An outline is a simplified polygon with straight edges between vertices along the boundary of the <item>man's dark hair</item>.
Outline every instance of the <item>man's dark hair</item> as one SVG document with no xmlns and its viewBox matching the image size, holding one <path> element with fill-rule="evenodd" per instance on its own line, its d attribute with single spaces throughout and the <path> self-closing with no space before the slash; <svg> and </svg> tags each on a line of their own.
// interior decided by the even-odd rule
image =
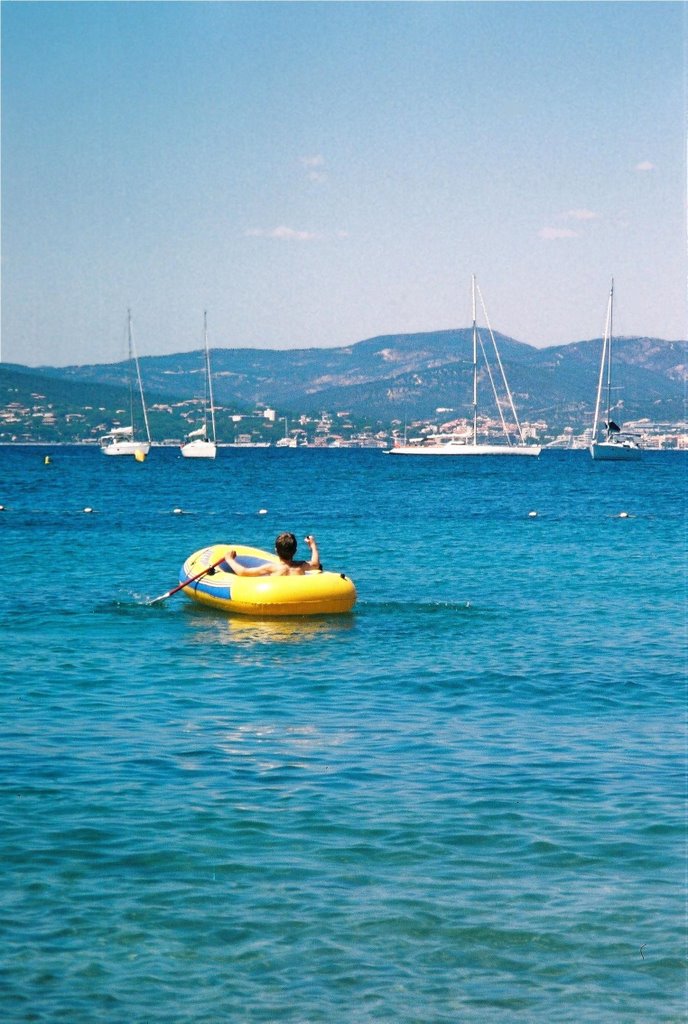
<svg viewBox="0 0 688 1024">
<path fill-rule="evenodd" d="M 278 556 L 285 561 L 291 561 L 295 554 L 297 547 L 297 541 L 294 533 L 284 532 L 277 537 L 275 543 L 275 549 Z"/>
</svg>

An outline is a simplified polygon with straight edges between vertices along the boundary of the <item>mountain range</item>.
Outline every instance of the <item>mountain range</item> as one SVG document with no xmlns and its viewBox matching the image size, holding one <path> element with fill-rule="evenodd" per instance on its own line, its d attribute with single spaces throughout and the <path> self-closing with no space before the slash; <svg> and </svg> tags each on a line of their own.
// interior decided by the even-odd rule
<svg viewBox="0 0 688 1024">
<path fill-rule="evenodd" d="M 469 415 L 472 398 L 472 333 L 471 328 L 381 336 L 344 347 L 285 350 L 218 348 L 210 350 L 216 404 L 245 410 L 261 403 L 288 414 L 346 411 L 353 417 L 383 423 L 433 417 L 437 409 L 452 410 L 457 417 Z M 495 339 L 521 421 L 544 421 L 555 429 L 570 425 L 578 430 L 590 425 L 596 393 L 602 338 L 539 349 L 495 332 Z M 676 422 L 685 418 L 688 343 L 643 337 L 625 337 L 614 340 L 615 418 L 628 421 L 646 418 L 658 422 Z M 9 373 L 15 381 L 35 377 L 34 386 L 47 397 L 51 389 L 68 390 L 75 405 L 97 404 L 106 412 L 108 392 L 121 404 L 128 375 L 128 362 L 107 364 L 31 368 L 17 364 L 0 364 L 0 400 L 5 400 Z M 204 395 L 203 356 L 200 350 L 169 355 L 141 357 L 140 366 L 148 403 L 189 400 Z M 479 407 L 488 416 L 496 412 L 487 370 L 482 364 L 479 375 Z M 492 347 L 488 334 L 482 338 L 486 348 Z"/>
</svg>

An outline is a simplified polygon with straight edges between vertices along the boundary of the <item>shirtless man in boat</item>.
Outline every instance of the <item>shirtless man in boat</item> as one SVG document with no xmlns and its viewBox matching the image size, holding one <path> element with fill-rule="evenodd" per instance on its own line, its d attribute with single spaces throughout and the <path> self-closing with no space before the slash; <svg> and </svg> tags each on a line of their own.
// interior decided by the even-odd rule
<svg viewBox="0 0 688 1024">
<path fill-rule="evenodd" d="M 236 575 L 245 576 L 286 575 L 301 575 L 310 570 L 321 568 L 319 554 L 314 535 L 305 536 L 305 540 L 310 548 L 310 560 L 294 560 L 298 541 L 293 533 L 284 532 L 277 537 L 275 543 L 275 550 L 279 559 L 278 563 L 265 563 L 261 565 L 252 567 L 245 567 L 236 560 L 236 551 L 231 549 L 225 559 Z"/>
</svg>

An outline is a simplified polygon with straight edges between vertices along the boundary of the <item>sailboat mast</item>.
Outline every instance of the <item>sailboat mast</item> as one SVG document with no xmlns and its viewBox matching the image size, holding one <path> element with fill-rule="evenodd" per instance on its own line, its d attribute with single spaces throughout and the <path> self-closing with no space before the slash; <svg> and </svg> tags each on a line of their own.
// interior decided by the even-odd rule
<svg viewBox="0 0 688 1024">
<path fill-rule="evenodd" d="M 511 390 L 509 385 L 491 324 L 480 288 L 476 287 L 480 301 L 482 312 L 492 343 L 492 347 L 501 378 L 502 386 L 506 395 L 517 430 L 520 442 L 523 446 L 525 441 L 522 428 L 517 414 Z M 495 400 L 499 413 L 505 438 L 510 447 L 512 443 L 492 375 L 489 362 L 483 348 L 483 353 Z"/>
<path fill-rule="evenodd" d="M 141 375 L 138 357 L 136 351 L 131 328 L 131 314 L 128 310 L 128 323 L 130 352 L 133 357 L 136 373 L 137 380 L 147 440 L 150 444 L 151 438 L 147 413 L 145 402 Z"/>
<path fill-rule="evenodd" d="M 133 354 L 132 323 L 131 312 L 128 308 L 127 315 L 128 373 L 129 394 L 130 406 L 130 415 L 131 435 L 133 440 L 134 434 L 134 420 L 133 379 L 133 367 L 134 365 Z"/>
<path fill-rule="evenodd" d="M 477 334 L 476 311 L 476 283 L 475 276 L 473 273 L 472 278 L 472 330 L 473 352 L 473 444 L 477 446 Z"/>
<path fill-rule="evenodd" d="M 609 422 L 610 390 L 611 390 L 609 368 L 609 354 L 611 331 L 612 305 L 613 299 L 613 278 L 608 303 L 603 343 L 602 357 L 601 358 L 592 435 L 593 442 L 596 439 L 599 421 L 599 416 L 605 372 L 605 367 L 607 367 L 607 422 Z"/>
<path fill-rule="evenodd" d="M 614 282 L 612 277 L 609 300 L 608 317 L 608 329 L 607 333 L 608 337 L 607 350 L 607 399 L 606 414 L 607 430 L 609 433 L 609 425 L 611 421 L 612 396 L 611 395 L 611 370 L 612 346 L 613 324 L 613 300 Z"/>
<path fill-rule="evenodd" d="M 206 372 L 206 382 L 211 421 L 211 440 L 215 443 L 216 437 L 215 416 L 210 365 L 207 331 L 207 312 L 204 310 L 204 341 Z"/>
</svg>

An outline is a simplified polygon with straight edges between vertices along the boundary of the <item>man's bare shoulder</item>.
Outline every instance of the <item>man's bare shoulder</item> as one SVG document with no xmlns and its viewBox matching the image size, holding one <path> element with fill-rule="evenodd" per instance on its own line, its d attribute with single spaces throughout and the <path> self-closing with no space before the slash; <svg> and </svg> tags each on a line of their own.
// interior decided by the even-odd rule
<svg viewBox="0 0 688 1024">
<path fill-rule="evenodd" d="M 303 575 L 305 572 L 307 567 L 307 563 L 301 561 L 297 562 L 293 562 L 287 569 L 288 575 Z"/>
</svg>

